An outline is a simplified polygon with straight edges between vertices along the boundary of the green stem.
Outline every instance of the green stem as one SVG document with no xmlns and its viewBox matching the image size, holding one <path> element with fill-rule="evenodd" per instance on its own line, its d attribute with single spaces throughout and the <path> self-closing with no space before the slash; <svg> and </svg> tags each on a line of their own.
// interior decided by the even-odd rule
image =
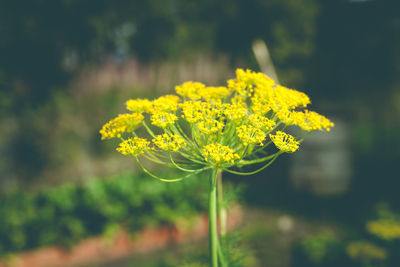
<svg viewBox="0 0 400 267">
<path fill-rule="evenodd" d="M 217 176 L 217 181 L 218 201 L 218 212 L 220 228 L 220 233 L 222 239 L 226 234 L 227 224 L 227 211 L 224 205 L 223 200 L 223 190 L 222 175 L 222 171 L 218 171 Z"/>
<path fill-rule="evenodd" d="M 218 267 L 218 244 L 217 221 L 217 184 L 216 182 L 218 169 L 212 169 L 210 178 L 209 187 L 209 230 L 210 252 L 210 267 Z"/>
<path fill-rule="evenodd" d="M 220 257 L 221 266 L 223 267 L 227 267 L 227 265 L 224 258 L 223 252 L 220 244 L 218 247 L 218 253 Z"/>
<path fill-rule="evenodd" d="M 227 228 L 227 210 L 223 202 L 223 187 L 222 176 L 222 172 L 220 169 L 217 173 L 217 186 L 218 208 L 218 212 L 220 231 L 220 237 L 221 237 L 218 249 L 220 262 L 221 262 L 222 267 L 226 266 L 225 258 L 221 247 L 226 236 Z"/>
</svg>

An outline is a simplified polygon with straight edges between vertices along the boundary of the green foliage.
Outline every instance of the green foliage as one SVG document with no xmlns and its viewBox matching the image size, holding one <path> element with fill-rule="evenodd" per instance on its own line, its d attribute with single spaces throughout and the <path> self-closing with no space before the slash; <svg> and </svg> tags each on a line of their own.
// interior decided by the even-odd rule
<svg viewBox="0 0 400 267">
<path fill-rule="evenodd" d="M 251 251 L 247 247 L 243 246 L 241 234 L 236 232 L 232 232 L 221 238 L 222 251 L 226 260 L 227 266 L 234 267 L 239 267 L 248 266 L 248 260 L 252 259 Z"/>
<path fill-rule="evenodd" d="M 351 231 L 347 231 L 347 239 L 342 239 L 331 233 L 319 233 L 306 237 L 295 250 L 295 266 L 360 266 L 380 266 L 395 267 L 400 266 L 400 248 L 399 244 L 400 228 L 400 214 L 397 212 L 386 203 L 379 203 L 375 208 L 374 212 L 370 215 L 368 220 L 363 223 L 365 227 L 357 227 Z"/>
<path fill-rule="evenodd" d="M 383 240 L 391 241 L 392 240 L 400 240 L 400 214 L 397 213 L 391 210 L 388 205 L 384 203 L 380 203 L 376 208 L 377 218 L 373 220 L 367 222 L 366 227 L 367 231 L 371 234 L 376 236 Z"/>
<path fill-rule="evenodd" d="M 83 238 L 94 235 L 103 234 L 109 235 L 120 227 L 133 231 L 139 229 L 148 224 L 156 225 L 165 225 L 172 224 L 182 218 L 190 218 L 199 213 L 206 210 L 205 192 L 208 185 L 205 179 L 193 179 L 172 185 L 155 181 L 147 177 L 126 173 L 110 179 L 93 179 L 82 185 L 64 185 L 34 193 L 27 193 L 16 191 L 0 198 L 0 255 L 47 245 L 71 246 Z"/>
<path fill-rule="evenodd" d="M 324 262 L 329 260 L 337 255 L 341 248 L 340 242 L 333 234 L 320 233 L 312 235 L 303 240 L 301 244 L 304 251 L 312 263 L 316 264 L 320 264 Z"/>
<path fill-rule="evenodd" d="M 360 262 L 364 265 L 366 266 L 370 264 L 386 260 L 387 258 L 387 254 L 386 250 L 374 244 L 367 241 L 354 241 L 350 243 L 346 246 L 346 251 L 349 257 L 355 261 Z"/>
</svg>

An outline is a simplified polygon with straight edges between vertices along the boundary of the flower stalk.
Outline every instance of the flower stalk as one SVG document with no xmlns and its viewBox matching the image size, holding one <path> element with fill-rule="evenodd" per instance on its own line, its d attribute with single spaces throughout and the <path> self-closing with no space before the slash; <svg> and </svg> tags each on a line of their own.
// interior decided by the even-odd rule
<svg viewBox="0 0 400 267">
<path fill-rule="evenodd" d="M 214 267 L 218 267 L 218 251 L 219 247 L 217 227 L 217 174 L 218 170 L 212 169 L 209 184 L 209 193 L 208 191 L 209 197 L 209 230 L 210 252 L 210 266 Z"/>
</svg>

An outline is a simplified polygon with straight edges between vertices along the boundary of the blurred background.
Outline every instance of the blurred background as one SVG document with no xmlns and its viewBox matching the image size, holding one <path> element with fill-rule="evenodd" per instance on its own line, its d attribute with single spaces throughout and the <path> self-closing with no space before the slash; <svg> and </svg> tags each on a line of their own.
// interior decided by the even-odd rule
<svg viewBox="0 0 400 267">
<path fill-rule="evenodd" d="M 237 67 L 270 73 L 272 67 L 281 84 L 307 93 L 313 101 L 312 109 L 326 115 L 337 124 L 329 134 L 313 134 L 298 153 L 283 156 L 270 168 L 255 176 L 245 178 L 228 175 L 223 176 L 234 191 L 250 220 L 245 220 L 234 232 L 240 232 L 244 266 L 400 266 L 400 176 L 398 170 L 400 155 L 400 3 L 395 0 L 263 0 L 197 1 L 171 0 L 121 1 L 35 0 L 0 0 L 0 258 L 9 259 L 20 252 L 51 245 L 70 247 L 88 237 L 109 234 L 123 228 L 133 233 L 150 225 L 171 225 L 206 211 L 206 198 L 201 194 L 207 187 L 205 179 L 172 187 L 160 184 L 141 174 L 132 160 L 115 152 L 113 141 L 102 142 L 98 131 L 105 122 L 124 111 L 124 103 L 128 98 L 147 97 L 152 99 L 162 94 L 173 92 L 174 85 L 190 80 L 200 81 L 209 85 L 220 85 L 233 76 Z M 131 256 L 115 262 L 110 266 L 177 266 L 182 263 L 181 248 L 164 248 L 162 258 L 150 253 Z M 201 253 L 207 255 L 205 240 L 186 253 L 201 262 Z"/>
</svg>

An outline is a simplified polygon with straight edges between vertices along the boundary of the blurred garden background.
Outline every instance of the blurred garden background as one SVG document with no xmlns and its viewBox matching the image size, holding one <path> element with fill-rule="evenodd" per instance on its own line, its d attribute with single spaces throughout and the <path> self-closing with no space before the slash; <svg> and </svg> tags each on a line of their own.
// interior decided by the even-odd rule
<svg viewBox="0 0 400 267">
<path fill-rule="evenodd" d="M 140 229 L 187 224 L 207 209 L 207 180 L 202 177 L 179 184 L 165 185 L 142 174 L 133 160 L 116 152 L 113 141 L 101 142 L 99 130 L 104 123 L 124 111 L 124 102 L 130 98 L 146 97 L 152 99 L 174 90 L 174 86 L 188 80 L 200 81 L 208 85 L 220 85 L 233 76 L 236 68 L 269 72 L 268 64 L 272 63 L 280 83 L 307 93 L 315 103 L 311 108 L 328 116 L 336 125 L 329 134 L 311 136 L 295 154 L 282 156 L 269 168 L 254 176 L 244 177 L 224 175 L 227 186 L 244 213 L 242 223 L 231 231 L 236 242 L 231 254 L 244 266 L 400 266 L 400 185 L 398 168 L 400 156 L 400 2 L 395 0 L 233 0 L 227 1 L 141 0 L 100 1 L 56 0 L 0 0 L 0 262 L 12 264 L 18 253 L 56 245 L 68 250 L 83 240 L 95 236 L 111 236 L 120 229 L 127 230 L 133 239 Z M 202 263 L 207 253 L 207 243 L 205 239 L 190 244 L 159 247 L 157 251 L 131 255 L 108 262 L 97 262 L 92 266 L 179 266 L 186 263 Z"/>
</svg>

